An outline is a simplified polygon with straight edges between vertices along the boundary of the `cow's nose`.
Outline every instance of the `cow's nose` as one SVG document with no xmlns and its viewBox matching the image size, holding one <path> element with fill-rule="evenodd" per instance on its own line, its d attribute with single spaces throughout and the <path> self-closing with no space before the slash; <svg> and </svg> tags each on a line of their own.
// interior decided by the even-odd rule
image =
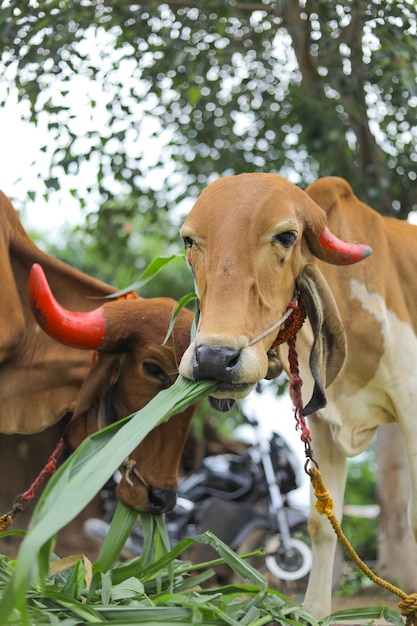
<svg viewBox="0 0 417 626">
<path fill-rule="evenodd" d="M 215 380 L 223 382 L 233 382 L 236 378 L 238 369 L 240 365 L 241 350 L 226 347 L 202 345 L 196 348 L 192 362 L 193 375 L 195 379 L 202 379 Z"/>
<path fill-rule="evenodd" d="M 159 514 L 166 513 L 172 511 L 175 506 L 176 502 L 176 492 L 171 490 L 165 489 L 153 488 L 149 488 L 148 493 L 148 512 L 154 514 Z"/>
</svg>

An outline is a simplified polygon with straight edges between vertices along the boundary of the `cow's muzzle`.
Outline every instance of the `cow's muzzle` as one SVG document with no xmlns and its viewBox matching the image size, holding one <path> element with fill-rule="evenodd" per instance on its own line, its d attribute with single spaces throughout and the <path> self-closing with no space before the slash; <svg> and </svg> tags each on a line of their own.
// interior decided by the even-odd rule
<svg viewBox="0 0 417 626">
<path fill-rule="evenodd" d="M 117 485 L 116 494 L 119 500 L 139 513 L 150 513 L 156 515 L 172 511 L 176 503 L 176 491 L 170 489 L 166 489 L 147 486 L 135 482 L 133 487 L 129 485 L 123 480 Z"/>
<path fill-rule="evenodd" d="M 140 513 L 162 514 L 172 511 L 176 503 L 176 491 L 171 489 L 155 487 L 149 484 L 138 470 L 134 459 L 127 457 L 123 463 L 122 467 L 124 471 L 122 474 L 122 479 L 117 487 L 116 494 L 121 501 Z"/>
<path fill-rule="evenodd" d="M 222 412 L 226 412 L 230 410 L 234 403 L 235 399 L 244 397 L 253 389 L 253 384 L 239 382 L 239 375 L 242 363 L 242 350 L 228 347 L 220 346 L 201 345 L 196 348 L 191 360 L 192 373 L 194 380 L 214 380 L 220 382 L 214 393 L 209 398 L 210 403 L 215 410 Z"/>
<path fill-rule="evenodd" d="M 150 488 L 148 491 L 148 507 L 147 512 L 153 514 L 157 514 L 168 513 L 174 509 L 176 502 L 176 492 L 166 489 Z"/>
<path fill-rule="evenodd" d="M 195 380 L 215 380 L 226 383 L 233 383 L 238 377 L 239 370 L 241 365 L 241 360 L 242 350 L 220 346 L 201 345 L 196 348 L 192 358 L 192 372 Z"/>
</svg>

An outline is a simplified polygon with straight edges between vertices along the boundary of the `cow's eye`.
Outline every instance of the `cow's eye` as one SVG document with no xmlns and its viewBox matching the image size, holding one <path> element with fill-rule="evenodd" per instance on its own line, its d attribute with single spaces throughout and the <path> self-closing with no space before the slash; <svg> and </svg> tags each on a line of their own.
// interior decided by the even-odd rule
<svg viewBox="0 0 417 626">
<path fill-rule="evenodd" d="M 150 362 L 144 362 L 143 367 L 146 374 L 155 378 L 162 382 L 165 386 L 169 386 L 171 384 L 171 380 L 164 370 L 158 365 L 154 363 Z"/>
<path fill-rule="evenodd" d="M 194 241 L 192 238 L 188 237 L 183 237 L 183 239 L 184 245 L 186 249 L 190 249 L 194 243 Z"/>
<path fill-rule="evenodd" d="M 296 232 L 292 231 L 284 231 L 286 232 L 279 233 L 273 236 L 273 242 L 282 244 L 285 248 L 289 248 L 294 245 L 294 244 L 296 240 L 297 236 Z"/>
</svg>

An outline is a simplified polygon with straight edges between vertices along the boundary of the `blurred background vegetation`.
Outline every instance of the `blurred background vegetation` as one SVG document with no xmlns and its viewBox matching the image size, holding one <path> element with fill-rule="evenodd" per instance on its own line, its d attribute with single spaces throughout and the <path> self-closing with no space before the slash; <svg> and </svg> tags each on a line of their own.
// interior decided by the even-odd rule
<svg viewBox="0 0 417 626">
<path fill-rule="evenodd" d="M 16 90 L 27 120 L 46 129 L 44 152 L 48 159 L 48 171 L 33 162 L 40 184 L 14 202 L 23 212 L 25 204 L 45 200 L 53 204 L 64 181 L 83 211 L 81 223 L 48 247 L 52 254 L 121 288 L 133 283 L 153 258 L 179 250 L 177 231 L 183 216 L 204 186 L 220 175 L 260 171 L 278 172 L 303 188 L 319 176 L 336 175 L 346 178 L 360 198 L 382 213 L 405 219 L 417 208 L 417 101 L 416 16 L 414 0 L 275 0 L 133 2 L 129 0 L 74 0 L 4 0 L 0 4 L 0 58 L 4 104 Z M 192 291 L 192 280 L 180 259 L 167 268 L 141 292 L 144 297 L 162 294 L 177 297 Z M 375 475 L 373 461 L 368 458 L 350 474 L 355 488 L 347 493 L 350 503 L 359 491 L 361 502 L 375 501 Z M 12 181 L 4 181 L 2 186 L 13 194 Z M 369 536 L 361 527 L 357 538 Z"/>
<path fill-rule="evenodd" d="M 248 171 L 278 172 L 303 188 L 319 176 L 340 175 L 348 180 L 359 197 L 384 214 L 405 218 L 417 205 L 417 129 L 415 123 L 417 103 L 416 17 L 414 0 L 348 0 L 246 1 L 220 2 L 216 0 L 152 2 L 97 0 L 90 2 L 59 0 L 2 0 L 0 11 L 0 58 L 4 104 L 15 90 L 28 120 L 47 129 L 42 152 L 48 156 L 49 170 L 32 163 L 40 182 L 18 205 L 44 197 L 51 203 L 66 179 L 70 195 L 84 208 L 82 226 L 66 237 L 69 246 L 61 252 L 85 269 L 117 284 L 134 280 L 150 258 L 178 245 L 177 228 L 186 210 L 204 186 L 217 176 Z M 172 276 L 162 287 L 173 288 Z"/>
</svg>

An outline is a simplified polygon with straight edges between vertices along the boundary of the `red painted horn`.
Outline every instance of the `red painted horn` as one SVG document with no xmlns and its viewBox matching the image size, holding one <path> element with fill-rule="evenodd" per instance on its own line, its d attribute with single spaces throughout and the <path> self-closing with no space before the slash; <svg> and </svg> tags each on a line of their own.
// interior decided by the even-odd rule
<svg viewBox="0 0 417 626">
<path fill-rule="evenodd" d="M 40 327 L 56 341 L 68 346 L 81 349 L 96 349 L 104 345 L 107 333 L 105 315 L 103 306 L 89 312 L 71 312 L 62 307 L 55 299 L 52 293 L 42 268 L 39 264 L 34 264 L 31 269 L 29 280 L 29 298 L 33 314 Z"/>
<path fill-rule="evenodd" d="M 371 255 L 372 248 L 363 244 L 350 243 L 342 240 L 335 236 L 326 226 L 318 238 L 318 245 L 311 244 L 313 243 L 309 238 L 309 243 L 312 249 L 313 254 L 322 260 L 331 264 L 340 265 L 348 265 L 356 263 Z"/>
</svg>

